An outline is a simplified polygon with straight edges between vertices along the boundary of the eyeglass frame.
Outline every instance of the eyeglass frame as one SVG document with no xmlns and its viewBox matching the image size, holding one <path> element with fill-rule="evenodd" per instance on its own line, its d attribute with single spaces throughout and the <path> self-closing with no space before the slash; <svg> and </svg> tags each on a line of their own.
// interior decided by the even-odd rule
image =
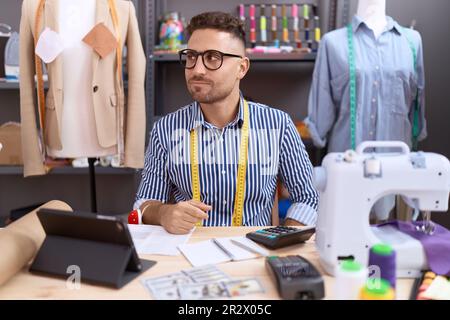
<svg viewBox="0 0 450 320">
<path fill-rule="evenodd" d="M 211 71 L 215 71 L 221 68 L 223 64 L 224 61 L 223 56 L 239 58 L 241 59 L 245 57 L 242 56 L 228 53 L 224 53 L 218 50 L 210 49 L 212 50 L 206 50 L 202 52 L 199 52 L 195 50 L 191 49 L 186 49 L 178 51 L 180 64 L 186 69 L 194 69 L 198 61 L 198 57 L 201 56 L 202 58 L 202 62 L 205 68 Z M 209 52 L 213 52 L 218 53 L 221 57 L 221 62 L 219 67 L 215 69 L 212 69 L 206 66 L 204 59 L 204 55 Z M 182 57 L 182 55 L 189 51 L 190 52 L 194 52 L 196 57 L 195 64 L 191 67 L 187 67 L 186 65 L 188 64 L 183 64 Z"/>
</svg>

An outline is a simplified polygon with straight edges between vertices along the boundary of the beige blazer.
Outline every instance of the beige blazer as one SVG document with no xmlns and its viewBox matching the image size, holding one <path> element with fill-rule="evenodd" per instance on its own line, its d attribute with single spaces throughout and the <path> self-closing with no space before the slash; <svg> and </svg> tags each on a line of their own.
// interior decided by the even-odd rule
<svg viewBox="0 0 450 320">
<path fill-rule="evenodd" d="M 117 84 L 116 76 L 116 55 L 115 50 L 103 59 L 94 51 L 92 63 L 93 73 L 92 85 L 92 95 L 98 139 L 99 144 L 105 148 L 111 147 L 117 144 L 116 108 L 122 108 L 125 120 L 123 124 L 124 136 L 124 166 L 134 168 L 142 168 L 144 163 L 145 133 L 145 71 L 146 59 L 142 45 L 134 6 L 131 1 L 116 0 L 117 12 L 119 17 L 122 44 L 127 46 L 127 55 L 126 68 L 128 72 L 128 89 L 126 102 L 123 94 L 119 94 L 117 87 L 123 92 L 123 86 Z M 24 165 L 24 176 L 41 175 L 46 173 L 42 159 L 39 134 L 37 124 L 38 114 L 34 76 L 35 72 L 34 53 L 34 37 L 48 27 L 58 33 L 58 0 L 46 0 L 40 24 L 41 30 L 35 30 L 35 18 L 39 0 L 24 0 L 22 6 L 22 13 L 20 25 L 20 98 L 22 133 L 22 142 Z M 60 54 L 54 61 L 46 65 L 49 78 L 49 88 L 46 95 L 45 126 L 44 138 L 46 145 L 57 150 L 62 150 L 60 137 L 61 127 L 61 117 L 63 105 L 63 88 L 62 59 Z M 107 0 L 97 0 L 96 24 L 103 22 L 112 33 L 116 34 L 109 9 Z"/>
</svg>

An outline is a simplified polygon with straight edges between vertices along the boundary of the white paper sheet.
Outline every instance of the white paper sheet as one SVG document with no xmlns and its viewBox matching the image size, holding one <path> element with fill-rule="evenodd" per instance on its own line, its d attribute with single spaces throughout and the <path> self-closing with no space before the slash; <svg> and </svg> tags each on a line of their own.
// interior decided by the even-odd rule
<svg viewBox="0 0 450 320">
<path fill-rule="evenodd" d="M 139 225 L 129 224 L 128 227 L 138 254 L 146 254 L 169 255 L 179 255 L 178 246 L 186 244 L 192 234 L 193 230 L 188 234 L 184 235 L 176 235 L 168 233 L 163 227 L 151 225 Z"/>
<path fill-rule="evenodd" d="M 201 266 L 211 264 L 216 264 L 226 262 L 232 259 L 214 243 L 213 240 L 207 240 L 199 242 L 196 243 L 183 245 L 179 247 L 180 250 L 183 254 L 193 266 Z"/>
<path fill-rule="evenodd" d="M 260 257 L 260 255 L 251 252 L 231 242 L 231 239 L 236 239 L 241 237 L 225 237 L 223 238 L 217 238 L 205 241 L 180 246 L 179 249 L 193 266 L 201 266 L 211 264 L 217 264 L 230 261 L 236 261 L 250 259 Z"/>
</svg>

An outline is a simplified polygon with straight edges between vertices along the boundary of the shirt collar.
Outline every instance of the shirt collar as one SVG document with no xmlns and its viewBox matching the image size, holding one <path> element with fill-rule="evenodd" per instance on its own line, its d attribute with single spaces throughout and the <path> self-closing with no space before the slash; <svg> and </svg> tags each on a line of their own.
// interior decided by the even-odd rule
<svg viewBox="0 0 450 320">
<path fill-rule="evenodd" d="M 196 100 L 192 105 L 192 114 L 188 129 L 190 131 L 198 127 L 199 126 L 204 126 L 211 129 L 212 125 L 208 123 L 207 123 L 205 119 L 199 103 Z M 235 125 L 236 124 L 240 125 L 238 126 L 241 127 L 244 120 L 244 112 L 243 114 L 244 99 L 242 94 L 240 91 L 240 96 L 239 109 L 237 117 L 225 127 L 230 127 Z"/>
<path fill-rule="evenodd" d="M 392 17 L 388 16 L 386 16 L 387 21 L 387 25 L 385 29 L 385 31 L 392 31 L 394 28 L 401 36 L 402 32 L 402 28 Z M 356 33 L 356 32 L 362 24 L 366 27 L 368 28 L 366 24 L 361 18 L 356 15 L 354 15 L 352 22 L 353 32 Z"/>
</svg>

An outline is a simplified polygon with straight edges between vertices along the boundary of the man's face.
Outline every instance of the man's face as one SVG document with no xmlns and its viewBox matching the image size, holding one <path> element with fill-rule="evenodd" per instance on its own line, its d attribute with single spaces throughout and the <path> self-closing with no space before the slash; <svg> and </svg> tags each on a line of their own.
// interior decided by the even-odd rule
<svg viewBox="0 0 450 320">
<path fill-rule="evenodd" d="M 204 65 L 201 56 L 198 56 L 196 66 L 192 69 L 185 69 L 185 75 L 188 89 L 193 99 L 201 103 L 211 104 L 222 100 L 231 94 L 234 89 L 239 86 L 239 80 L 243 78 L 248 69 L 248 60 L 245 56 L 245 49 L 243 43 L 238 39 L 229 33 L 212 29 L 201 29 L 193 32 L 188 43 L 188 49 L 194 50 L 198 52 L 203 52 L 207 50 L 215 50 L 230 54 L 241 55 L 244 59 L 224 56 L 222 66 L 216 70 L 208 70 Z"/>
</svg>

